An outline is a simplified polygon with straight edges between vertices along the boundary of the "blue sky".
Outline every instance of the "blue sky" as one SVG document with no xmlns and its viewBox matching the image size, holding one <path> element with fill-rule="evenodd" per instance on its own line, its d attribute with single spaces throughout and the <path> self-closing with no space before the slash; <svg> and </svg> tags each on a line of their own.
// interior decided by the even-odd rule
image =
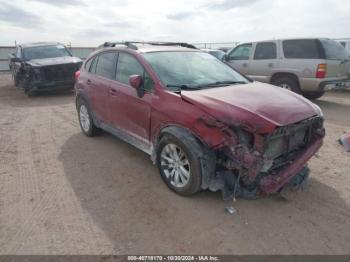
<svg viewBox="0 0 350 262">
<path fill-rule="evenodd" d="M 21 42 L 46 41 L 58 41 L 78 46 L 95 46 L 105 41 L 130 40 L 136 40 L 145 41 L 149 40 L 182 41 L 195 43 L 202 42 L 228 42 L 235 41 L 242 42 L 275 38 L 298 37 L 324 37 L 337 38 L 350 37 L 350 1 L 346 0 L 206 0 L 147 1 L 135 0 L 105 0 L 101 1 L 91 0 L 13 0 L 9 1 L 0 0 L 0 45 L 12 45 L 14 41 Z"/>
</svg>

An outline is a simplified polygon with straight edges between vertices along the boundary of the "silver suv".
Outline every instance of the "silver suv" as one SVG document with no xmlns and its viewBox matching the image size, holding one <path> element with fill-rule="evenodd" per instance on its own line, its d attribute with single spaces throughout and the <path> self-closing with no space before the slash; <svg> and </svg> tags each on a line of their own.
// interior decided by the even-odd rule
<svg viewBox="0 0 350 262">
<path fill-rule="evenodd" d="M 274 84 L 301 94 L 310 99 L 316 99 L 322 96 L 326 90 L 341 89 L 350 87 L 349 71 L 350 67 L 349 56 L 343 46 L 339 43 L 330 39 L 310 39 L 289 39 L 265 41 L 248 43 L 241 44 L 229 51 L 225 59 L 227 63 L 243 74 L 257 81 Z"/>
</svg>

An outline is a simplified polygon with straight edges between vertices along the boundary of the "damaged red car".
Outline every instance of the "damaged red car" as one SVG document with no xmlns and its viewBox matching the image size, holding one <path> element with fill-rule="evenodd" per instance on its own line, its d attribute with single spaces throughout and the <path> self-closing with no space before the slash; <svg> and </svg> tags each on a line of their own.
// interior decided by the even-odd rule
<svg viewBox="0 0 350 262">
<path fill-rule="evenodd" d="M 90 55 L 76 74 L 76 106 L 82 132 L 88 136 L 93 136 L 104 130 L 135 146 L 150 155 L 151 159 L 157 166 L 161 176 L 169 188 L 182 195 L 190 195 L 202 190 L 222 191 L 224 198 L 239 197 L 253 198 L 279 192 L 288 187 L 298 188 L 304 184 L 308 175 L 307 162 L 320 148 L 325 134 L 322 111 L 318 106 L 299 95 L 279 87 L 252 81 L 209 54 L 193 48 L 191 45 L 180 43 L 109 43 Z"/>
</svg>

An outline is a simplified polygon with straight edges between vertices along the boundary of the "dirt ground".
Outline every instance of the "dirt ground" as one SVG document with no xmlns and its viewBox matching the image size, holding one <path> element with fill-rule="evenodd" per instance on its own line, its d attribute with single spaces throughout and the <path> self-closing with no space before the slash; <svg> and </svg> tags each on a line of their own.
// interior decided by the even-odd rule
<svg viewBox="0 0 350 262">
<path fill-rule="evenodd" d="M 219 193 L 203 192 L 191 198 L 180 197 L 167 188 L 147 155 L 127 144 L 107 134 L 94 138 L 88 138 L 82 134 L 78 125 L 73 93 L 47 94 L 29 99 L 21 90 L 14 87 L 8 74 L 0 74 L 0 254 L 204 254 L 350 254 L 350 153 L 346 153 L 337 140 L 344 130 L 350 130 L 350 92 L 329 93 L 317 102 L 325 112 L 327 136 L 318 157 L 314 157 L 310 162 L 311 176 L 307 190 L 298 193 L 293 201 L 284 201 L 275 197 L 251 201 L 240 199 L 236 202 L 224 202 Z M 237 213 L 230 215 L 225 212 L 226 206 L 235 206 Z"/>
</svg>

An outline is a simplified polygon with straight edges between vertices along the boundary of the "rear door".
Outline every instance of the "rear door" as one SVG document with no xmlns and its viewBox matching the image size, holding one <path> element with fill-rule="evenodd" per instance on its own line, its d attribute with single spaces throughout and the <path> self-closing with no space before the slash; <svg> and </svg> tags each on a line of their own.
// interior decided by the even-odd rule
<svg viewBox="0 0 350 262">
<path fill-rule="evenodd" d="M 249 71 L 249 64 L 251 56 L 252 44 L 250 43 L 246 43 L 248 44 L 243 44 L 236 47 L 228 54 L 226 62 L 240 73 L 247 75 Z"/>
<path fill-rule="evenodd" d="M 117 66 L 116 77 L 116 81 L 113 82 L 109 95 L 109 107 L 112 126 L 117 129 L 138 140 L 141 144 L 136 145 L 142 149 L 149 144 L 150 138 L 150 130 L 151 108 L 153 89 L 153 82 L 148 73 L 137 59 L 131 54 L 124 52 L 119 52 Z M 144 88 L 145 92 L 143 96 L 139 97 L 136 91 L 129 83 L 129 77 L 136 74 L 143 76 L 143 84 L 142 88 Z"/>
<path fill-rule="evenodd" d="M 249 66 L 248 75 L 255 80 L 268 83 L 275 70 L 278 68 L 277 49 L 277 44 L 273 41 L 268 42 L 260 42 L 255 44 L 254 54 Z"/>
<path fill-rule="evenodd" d="M 324 53 L 326 61 L 327 69 L 326 74 L 326 78 L 347 78 L 350 67 L 349 55 L 347 53 L 344 47 L 339 43 L 333 40 L 327 39 L 320 39 L 321 43 L 324 50 Z"/>
<path fill-rule="evenodd" d="M 113 81 L 115 77 L 116 67 L 116 62 L 117 52 L 110 51 L 99 54 L 92 63 L 90 73 L 86 81 L 88 82 L 86 84 L 89 88 L 89 95 L 91 102 L 92 109 L 97 118 L 101 121 L 105 123 L 110 123 L 108 105 L 109 94 Z"/>
</svg>

